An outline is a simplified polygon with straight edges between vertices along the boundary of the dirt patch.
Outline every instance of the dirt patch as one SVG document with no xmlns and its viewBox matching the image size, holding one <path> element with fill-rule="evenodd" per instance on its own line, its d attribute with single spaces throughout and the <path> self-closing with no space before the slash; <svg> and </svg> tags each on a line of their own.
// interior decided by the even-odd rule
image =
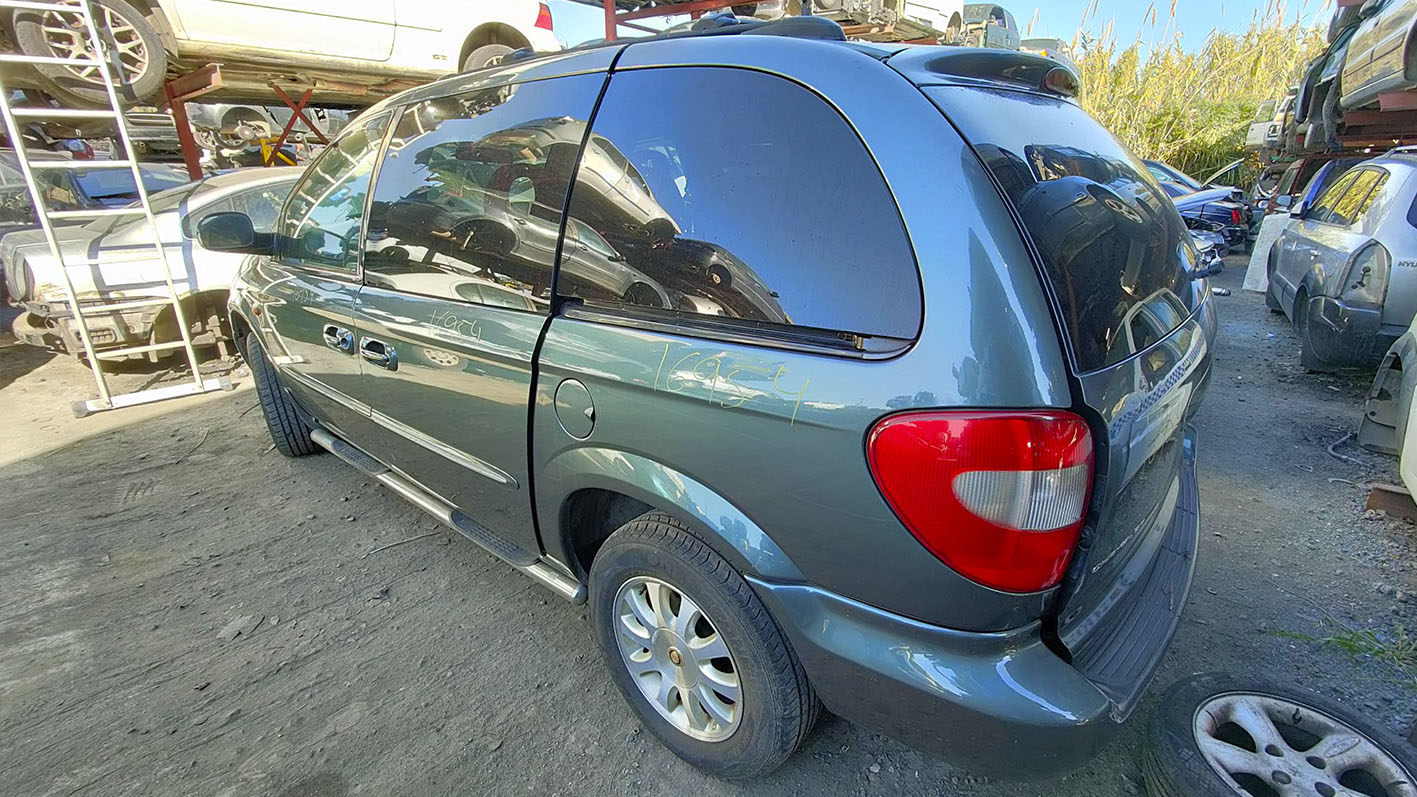
<svg viewBox="0 0 1417 797">
<path fill-rule="evenodd" d="M 1411 680 L 1390 660 L 1316 641 L 1349 630 L 1372 630 L 1380 641 L 1416 622 L 1413 527 L 1389 520 L 1363 520 L 1363 481 L 1395 479 L 1393 463 L 1346 446 L 1362 467 L 1333 458 L 1324 449 L 1355 425 L 1370 376 L 1308 376 L 1299 370 L 1295 336 L 1255 295 L 1240 293 L 1239 261 L 1216 282 L 1236 292 L 1217 298 L 1222 325 L 1212 385 L 1198 418 L 1203 529 L 1197 580 L 1185 618 L 1147 701 L 1104 754 L 1081 772 L 1047 783 L 988 782 L 835 718 L 825 719 L 802 752 L 777 773 L 753 784 L 731 785 L 705 778 L 670 755 L 640 728 L 603 671 L 581 608 L 568 605 L 466 542 L 442 533 L 370 553 L 391 543 L 440 530 L 431 520 L 330 456 L 289 461 L 273 451 L 249 391 L 58 424 L 88 376 L 82 365 L 22 349 L 0 349 L 0 411 L 8 439 L 0 453 L 0 691 L 0 770 L 15 793 L 151 794 L 544 793 L 946 793 L 992 795 L 1125 795 L 1139 790 L 1138 744 L 1160 688 L 1193 671 L 1273 674 L 1334 696 L 1404 732 L 1417 707 Z M 28 424 L 39 430 L 18 443 L 10 431 Z"/>
</svg>

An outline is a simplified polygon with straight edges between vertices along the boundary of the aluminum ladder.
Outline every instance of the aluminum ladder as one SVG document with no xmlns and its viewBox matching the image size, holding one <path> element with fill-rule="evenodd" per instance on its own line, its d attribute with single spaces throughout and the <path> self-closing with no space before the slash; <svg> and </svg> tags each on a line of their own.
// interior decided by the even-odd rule
<svg viewBox="0 0 1417 797">
<path fill-rule="evenodd" d="M 74 402 L 73 411 L 78 418 L 97 412 L 233 388 L 228 377 L 202 378 L 183 306 L 179 300 L 167 254 L 162 242 L 112 77 L 113 70 L 122 70 L 114 53 L 105 46 L 88 0 L 72 0 L 68 3 L 0 0 L 0 9 L 21 9 L 69 15 L 82 23 L 90 53 L 107 55 L 78 58 L 0 53 L 0 114 L 13 146 L 40 225 L 60 271 L 74 325 L 97 386 L 98 399 Z M 81 306 L 69 271 L 78 267 L 91 269 L 103 262 L 101 258 L 67 262 L 54 234 L 53 220 L 113 216 L 145 216 L 162 271 L 167 297 L 112 302 L 104 299 Z M 11 64 L 96 67 L 108 92 L 109 109 L 80 109 L 11 107 L 10 91 L 5 84 L 5 67 Z M 69 120 L 112 119 L 126 156 L 123 160 L 30 160 L 19 120 L 30 119 Z M 128 207 L 67 211 L 49 211 L 34 173 L 53 169 L 90 171 L 96 169 L 129 169 L 139 200 Z M 182 340 L 95 351 L 87 320 L 91 316 L 134 309 L 170 306 Z M 109 388 L 100 361 L 179 348 L 184 349 L 191 372 L 191 380 L 180 384 L 115 395 Z"/>
</svg>

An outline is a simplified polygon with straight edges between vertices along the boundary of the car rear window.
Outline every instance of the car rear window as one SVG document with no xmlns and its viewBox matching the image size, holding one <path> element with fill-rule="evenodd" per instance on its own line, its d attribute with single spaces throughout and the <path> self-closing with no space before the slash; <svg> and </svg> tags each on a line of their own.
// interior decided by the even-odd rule
<svg viewBox="0 0 1417 797">
<path fill-rule="evenodd" d="M 1187 231 L 1173 204 L 1142 163 L 1079 106 L 1062 100 L 1023 92 L 980 88 L 934 86 L 923 89 L 968 139 L 1017 212 L 1042 261 L 1043 270 L 1056 298 L 1061 324 L 1070 342 L 1075 366 L 1084 373 L 1121 362 L 1147 346 L 1150 338 L 1139 340 L 1130 331 L 1134 317 L 1148 305 L 1180 305 L 1188 316 L 1195 298 L 1190 283 L 1193 264 Z M 1177 312 L 1166 317 L 1173 331 L 1186 317 Z"/>
</svg>

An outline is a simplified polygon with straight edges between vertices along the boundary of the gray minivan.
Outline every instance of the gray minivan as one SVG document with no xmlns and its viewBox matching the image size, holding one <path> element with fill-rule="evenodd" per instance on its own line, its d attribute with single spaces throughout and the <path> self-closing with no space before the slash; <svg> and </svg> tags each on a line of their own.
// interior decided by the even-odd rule
<svg viewBox="0 0 1417 797">
<path fill-rule="evenodd" d="M 1010 51 L 847 43 L 837 25 L 809 17 L 766 23 L 706 19 L 701 30 L 520 59 L 404 92 L 366 111 L 309 168 L 267 238 L 234 213 L 205 220 L 203 242 L 251 253 L 231 303 L 276 448 L 291 456 L 326 448 L 589 613 L 609 674 L 647 727 L 684 760 L 722 777 L 747 778 L 776 768 L 803 742 L 821 708 L 985 772 L 1044 775 L 1083 764 L 1135 708 L 1176 627 L 1191 581 L 1199 530 L 1194 437 L 1188 426 L 1209 372 L 1216 319 L 1183 222 L 1144 166 L 1075 103 L 1073 75 L 1050 60 Z M 582 228 L 593 230 L 603 257 L 654 283 L 634 296 L 564 270 Z M 485 197 L 515 191 L 521 211 L 562 231 L 551 250 L 507 247 L 497 224 L 516 217 Z M 456 212 L 458 233 L 399 257 L 375 256 L 427 232 L 399 223 L 405 202 Z M 550 118 L 583 125 L 579 147 L 539 133 Z M 491 284 L 527 299 L 485 301 Z"/>
</svg>

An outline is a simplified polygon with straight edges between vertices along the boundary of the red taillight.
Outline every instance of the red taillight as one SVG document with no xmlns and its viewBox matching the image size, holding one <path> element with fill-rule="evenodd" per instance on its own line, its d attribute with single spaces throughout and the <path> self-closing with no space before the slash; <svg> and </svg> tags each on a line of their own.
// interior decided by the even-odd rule
<svg viewBox="0 0 1417 797">
<path fill-rule="evenodd" d="M 1068 412 L 943 411 L 895 415 L 878 422 L 868 437 L 868 459 L 874 479 L 900 520 L 929 551 L 965 576 L 987 586 L 1010 592 L 1033 592 L 1053 586 L 1062 578 L 1082 527 L 1093 474 L 1093 448 L 1089 429 L 1084 420 Z"/>
<path fill-rule="evenodd" d="M 538 15 L 534 27 L 546 30 L 553 30 L 553 21 L 551 11 L 549 7 L 546 3 L 540 3 Z"/>
<path fill-rule="evenodd" d="M 1232 223 L 1236 225 L 1242 224 L 1243 218 L 1241 211 L 1235 208 L 1232 212 Z"/>
</svg>

